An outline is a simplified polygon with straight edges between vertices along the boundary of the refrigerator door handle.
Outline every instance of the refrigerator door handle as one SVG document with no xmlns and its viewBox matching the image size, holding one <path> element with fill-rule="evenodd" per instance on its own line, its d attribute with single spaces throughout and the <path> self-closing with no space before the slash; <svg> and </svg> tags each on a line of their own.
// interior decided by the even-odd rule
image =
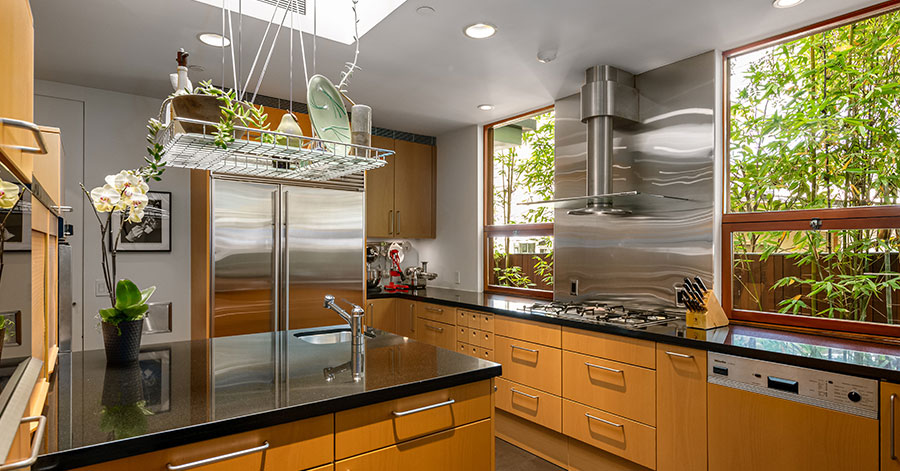
<svg viewBox="0 0 900 471">
<path fill-rule="evenodd" d="M 290 288 L 291 284 L 290 275 L 289 227 L 288 223 L 290 192 L 286 190 L 282 194 L 283 218 L 281 222 L 283 236 L 282 241 L 283 254 L 282 258 L 283 268 L 283 281 L 282 285 L 283 295 L 283 323 L 285 330 L 290 330 L 289 324 L 290 314 Z"/>
</svg>

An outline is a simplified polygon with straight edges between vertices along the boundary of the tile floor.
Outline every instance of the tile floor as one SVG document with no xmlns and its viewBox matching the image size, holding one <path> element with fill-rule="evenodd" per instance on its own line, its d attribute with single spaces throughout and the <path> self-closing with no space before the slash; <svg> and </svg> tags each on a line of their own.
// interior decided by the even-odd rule
<svg viewBox="0 0 900 471">
<path fill-rule="evenodd" d="M 564 469 L 557 466 L 511 444 L 497 438 L 495 447 L 496 453 L 496 471 L 564 471 Z"/>
</svg>

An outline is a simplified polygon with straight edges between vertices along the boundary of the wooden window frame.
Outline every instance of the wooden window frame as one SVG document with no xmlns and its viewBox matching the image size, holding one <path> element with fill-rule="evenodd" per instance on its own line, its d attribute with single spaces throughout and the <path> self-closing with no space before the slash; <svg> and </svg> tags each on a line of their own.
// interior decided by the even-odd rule
<svg viewBox="0 0 900 471">
<path fill-rule="evenodd" d="M 732 234 L 736 232 L 810 230 L 811 219 L 822 220 L 821 230 L 900 228 L 900 205 L 892 205 L 865 207 L 798 210 L 746 213 L 729 213 L 730 199 L 730 112 L 729 59 L 734 57 L 822 32 L 900 9 L 900 0 L 891 0 L 727 51 L 722 54 L 723 87 L 722 92 L 723 111 L 722 115 L 724 172 L 722 176 L 724 184 L 721 236 L 722 302 L 723 308 L 730 319 L 745 322 L 777 325 L 791 328 L 812 329 L 830 331 L 837 335 L 849 335 L 880 337 L 900 337 L 900 325 L 874 323 L 737 309 L 733 305 L 733 255 Z"/>
<path fill-rule="evenodd" d="M 553 291 L 526 288 L 506 287 L 490 284 L 490 275 L 492 267 L 492 257 L 489 240 L 493 237 L 515 237 L 554 236 L 554 223 L 499 225 L 488 224 L 493 221 L 493 131 L 495 127 L 516 121 L 526 117 L 542 114 L 554 109 L 555 105 L 550 105 L 484 125 L 483 130 L 483 205 L 483 263 L 482 267 L 483 275 L 483 292 L 487 293 L 511 295 L 541 299 L 553 299 Z"/>
</svg>

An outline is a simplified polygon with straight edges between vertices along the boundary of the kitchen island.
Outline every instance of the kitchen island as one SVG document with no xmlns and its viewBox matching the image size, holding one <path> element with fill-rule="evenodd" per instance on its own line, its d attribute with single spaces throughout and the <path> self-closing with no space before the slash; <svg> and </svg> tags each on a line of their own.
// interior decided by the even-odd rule
<svg viewBox="0 0 900 471">
<path fill-rule="evenodd" d="M 186 465 L 225 455 L 243 453 L 208 469 L 258 469 L 275 470 L 332 469 L 336 461 L 345 469 L 361 470 L 390 463 L 403 467 L 409 462 L 432 469 L 493 469 L 493 377 L 500 375 L 499 365 L 381 331 L 366 339 L 364 379 L 355 382 L 349 369 L 350 349 L 342 327 L 255 334 L 144 346 L 138 363 L 126 368 L 107 366 L 103 350 L 63 354 L 52 387 L 47 454 L 41 455 L 33 470 L 98 469 L 189 469 Z M 430 460 L 449 453 L 457 458 L 439 463 Z"/>
</svg>

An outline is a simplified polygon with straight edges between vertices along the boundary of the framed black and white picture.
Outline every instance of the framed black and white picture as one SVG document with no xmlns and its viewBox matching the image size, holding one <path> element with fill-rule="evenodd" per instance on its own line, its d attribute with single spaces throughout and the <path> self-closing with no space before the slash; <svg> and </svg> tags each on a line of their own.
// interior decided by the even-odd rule
<svg viewBox="0 0 900 471">
<path fill-rule="evenodd" d="M 171 350 L 167 348 L 159 350 L 144 351 L 139 354 L 138 362 L 141 372 L 143 396 L 147 409 L 155 414 L 167 412 L 171 409 Z"/>
<path fill-rule="evenodd" d="M 24 197 L 11 209 L 0 209 L 0 221 L 5 220 L 0 229 L 0 236 L 4 241 L 3 250 L 11 252 L 26 251 L 30 251 L 31 247 L 31 221 L 30 198 Z"/>
<path fill-rule="evenodd" d="M 126 220 L 122 226 L 117 252 L 171 252 L 171 202 L 172 196 L 170 192 L 149 191 L 147 195 L 149 199 L 142 222 L 134 223 Z M 116 215 L 118 225 L 121 214 Z"/>
</svg>

